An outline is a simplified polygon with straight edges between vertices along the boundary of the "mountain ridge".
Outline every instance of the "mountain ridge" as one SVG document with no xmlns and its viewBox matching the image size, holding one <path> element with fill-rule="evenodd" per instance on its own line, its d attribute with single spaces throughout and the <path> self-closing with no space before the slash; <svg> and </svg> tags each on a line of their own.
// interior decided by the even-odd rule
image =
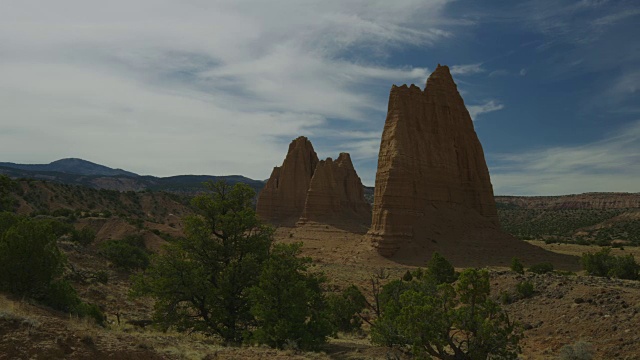
<svg viewBox="0 0 640 360">
<path fill-rule="evenodd" d="M 67 158 L 54 161 L 49 164 L 21 164 L 9 162 L 0 162 L 0 174 L 15 178 L 25 178 L 50 181 L 59 183 L 84 186 L 89 188 L 125 191 L 142 191 L 147 190 L 166 191 L 180 194 L 193 195 L 205 190 L 203 183 L 207 181 L 214 181 L 224 180 L 232 184 L 239 183 L 244 183 L 250 186 L 258 193 L 264 185 L 264 181 L 251 179 L 240 175 L 217 176 L 213 175 L 178 175 L 166 177 L 158 177 L 150 175 L 141 175 L 121 169 L 115 169 L 78 158 Z"/>
</svg>

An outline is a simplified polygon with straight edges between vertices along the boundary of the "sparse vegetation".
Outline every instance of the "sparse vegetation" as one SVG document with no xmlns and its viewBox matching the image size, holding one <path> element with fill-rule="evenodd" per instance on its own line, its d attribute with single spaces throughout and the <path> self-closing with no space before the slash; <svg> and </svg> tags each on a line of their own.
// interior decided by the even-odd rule
<svg viewBox="0 0 640 360">
<path fill-rule="evenodd" d="M 561 348 L 559 355 L 559 360 L 589 360 L 593 359 L 594 355 L 593 348 L 591 344 L 584 341 L 580 340 L 574 343 L 566 345 Z"/>
<path fill-rule="evenodd" d="M 527 240 L 532 239 L 544 240 L 547 244 L 554 243 L 573 243 L 585 245 L 611 246 L 613 240 L 623 241 L 628 245 L 640 246 L 640 220 L 632 218 L 618 218 L 614 221 L 609 221 L 627 212 L 637 212 L 637 209 L 523 209 L 511 204 L 498 204 L 498 213 L 501 225 L 504 230 L 521 239 Z M 606 226 L 594 226 L 606 222 Z"/>
<path fill-rule="evenodd" d="M 18 184 L 14 181 L 8 177 L 4 175 L 0 175 L 0 211 L 13 211 L 15 206 L 15 200 L 11 197 L 11 193 L 18 189 Z"/>
<path fill-rule="evenodd" d="M 97 306 L 85 303 L 79 298 L 76 291 L 68 281 L 62 278 L 63 271 L 67 260 L 57 246 L 55 232 L 50 221 L 42 221 L 25 218 L 5 212 L 0 214 L 0 290 L 20 296 L 34 299 L 55 309 L 82 316 L 88 316 L 93 318 L 101 325 L 105 318 Z"/>
<path fill-rule="evenodd" d="M 72 229 L 74 230 L 71 233 L 71 240 L 80 244 L 84 246 L 91 244 L 95 240 L 96 234 L 92 228 L 88 227 L 83 228 L 79 230 Z"/>
<path fill-rule="evenodd" d="M 352 290 L 343 294 L 344 298 L 333 298 L 328 302 L 321 288 L 326 279 L 320 274 L 309 271 L 310 258 L 299 257 L 301 244 L 273 244 L 273 230 L 260 224 L 250 204 L 255 194 L 248 186 L 238 184 L 232 187 L 224 183 L 209 184 L 210 193 L 195 197 L 192 204 L 199 210 L 199 215 L 187 218 L 186 237 L 166 245 L 164 254 L 155 256 L 146 272 L 135 277 L 134 295 L 154 297 L 156 301 L 155 321 L 165 329 L 171 327 L 181 331 L 185 330 L 218 336 L 228 343 L 238 344 L 250 342 L 262 343 L 277 348 L 317 349 L 337 327 L 352 329 L 359 325 L 354 315 L 363 306 L 362 296 Z M 344 302 L 357 298 L 361 305 L 344 307 Z"/>
</svg>

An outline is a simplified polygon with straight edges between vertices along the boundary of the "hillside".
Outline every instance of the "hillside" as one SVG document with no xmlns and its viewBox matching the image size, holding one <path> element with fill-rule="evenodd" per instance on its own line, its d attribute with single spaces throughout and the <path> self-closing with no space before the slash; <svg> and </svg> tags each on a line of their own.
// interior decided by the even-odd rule
<svg viewBox="0 0 640 360">
<path fill-rule="evenodd" d="M 54 172 L 83 175 L 116 176 L 129 176 L 134 177 L 139 175 L 134 173 L 120 169 L 115 169 L 78 158 L 68 158 L 66 159 L 62 159 L 46 164 L 19 164 L 7 162 L 0 162 L 0 167 L 9 168 L 34 172 Z"/>
<path fill-rule="evenodd" d="M 279 358 L 318 359 L 408 359 L 412 357 L 398 350 L 370 345 L 367 327 L 358 334 L 349 335 L 341 334 L 326 345 L 320 353 L 307 353 L 296 350 L 274 350 L 258 347 L 225 347 L 215 339 L 173 332 L 163 332 L 150 327 L 141 327 L 152 315 L 153 304 L 147 300 L 129 298 L 132 271 L 119 268 L 100 251 L 110 239 L 122 242 L 134 235 L 142 240 L 146 252 L 159 252 L 161 246 L 182 235 L 183 217 L 192 213 L 185 197 L 163 192 L 121 192 L 34 180 L 19 180 L 11 196 L 19 213 L 71 224 L 77 229 L 92 229 L 96 236 L 92 242 L 82 245 L 63 235 L 56 243 L 70 261 L 64 276 L 70 280 L 82 299 L 99 305 L 108 319 L 104 328 L 36 304 L 0 294 L 0 353 L 13 358 L 95 359 L 118 358 L 126 359 Z M 633 346 L 639 339 L 633 328 L 637 322 L 640 291 L 637 282 L 584 276 L 568 276 L 569 272 L 540 275 L 529 273 L 521 276 L 505 269 L 506 264 L 491 268 L 492 298 L 499 301 L 509 295 L 511 300 L 503 305 L 510 315 L 524 326 L 523 359 L 554 358 L 563 346 L 584 338 L 593 345 L 598 358 L 638 358 Z M 376 273 L 387 272 L 389 281 L 414 268 L 379 256 L 362 235 L 325 225 L 312 224 L 301 227 L 276 229 L 276 242 L 303 242 L 303 254 L 313 258 L 315 268 L 324 272 L 330 280 L 329 289 L 338 290 L 356 283 L 371 300 L 371 280 Z M 577 256 L 597 248 L 581 245 L 544 245 L 549 250 Z M 533 283 L 536 291 L 530 299 L 517 298 L 516 284 L 525 280 Z M 479 264 L 483 260 L 478 256 L 461 255 L 450 259 L 460 268 Z M 627 209 L 599 210 L 604 215 L 592 221 L 601 221 L 615 213 L 622 217 Z M 577 270 L 576 263 L 557 264 L 557 268 Z M 638 254 L 636 249 L 615 250 L 617 254 Z M 571 210 L 558 210 L 582 215 L 593 209 Z M 539 209 L 519 209 L 523 211 L 547 211 Z"/>
<path fill-rule="evenodd" d="M 501 225 L 504 230 L 521 239 L 537 239 L 549 242 L 563 242 L 583 244 L 612 245 L 640 245 L 640 194 L 634 193 L 587 193 L 575 195 L 535 197 L 497 196 L 496 201 Z"/>
<path fill-rule="evenodd" d="M 240 175 L 221 176 L 199 175 L 182 175 L 167 177 L 143 176 L 124 170 L 111 168 L 80 159 L 63 159 L 47 164 L 19 164 L 4 162 L 0 162 L 0 173 L 15 179 L 21 178 L 43 180 L 64 184 L 84 186 L 88 188 L 124 191 L 142 191 L 147 190 L 172 192 L 177 194 L 194 195 L 204 190 L 203 183 L 207 181 L 215 181 L 224 180 L 232 184 L 240 182 L 248 184 L 258 193 L 264 185 L 263 181 L 253 180 Z"/>
</svg>

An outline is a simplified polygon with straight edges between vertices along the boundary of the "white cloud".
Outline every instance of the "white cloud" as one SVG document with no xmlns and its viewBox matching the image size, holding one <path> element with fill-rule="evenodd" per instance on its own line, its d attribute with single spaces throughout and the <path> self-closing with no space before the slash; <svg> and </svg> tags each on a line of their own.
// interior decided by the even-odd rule
<svg viewBox="0 0 640 360">
<path fill-rule="evenodd" d="M 476 63 L 476 64 L 454 65 L 451 68 L 450 72 L 454 75 L 464 75 L 480 73 L 487 71 L 481 67 L 482 63 Z"/>
<path fill-rule="evenodd" d="M 508 71 L 503 69 L 500 69 L 498 70 L 493 71 L 487 76 L 492 77 L 501 76 L 505 76 L 509 75 L 509 73 Z"/>
<path fill-rule="evenodd" d="M 477 119 L 478 115 L 485 113 L 496 111 L 503 109 L 505 105 L 497 103 L 495 100 L 490 100 L 483 104 L 479 105 L 473 105 L 467 106 L 467 110 L 468 110 L 470 115 L 473 120 Z"/>
<path fill-rule="evenodd" d="M 452 36 L 452 22 L 443 15 L 443 7 L 451 0 L 349 1 L 331 0 L 320 2 L 294 0 L 254 1 L 113 1 L 98 3 L 76 0 L 49 2 L 0 2 L 0 130 L 0 151 L 8 162 L 44 162 L 67 156 L 82 157 L 137 172 L 166 175 L 190 172 L 216 174 L 240 173 L 255 178 L 267 177 L 273 165 L 280 163 L 287 143 L 295 136 L 312 134 L 327 125 L 328 119 L 350 122 L 371 121 L 370 113 L 384 113 L 386 106 L 370 88 L 404 82 L 425 82 L 429 69 L 409 66 L 388 67 L 383 64 L 390 51 L 407 46 L 429 46 Z M 372 140 L 354 135 L 355 142 Z"/>
<path fill-rule="evenodd" d="M 599 141 L 579 146 L 556 147 L 516 154 L 490 155 L 500 164 L 491 168 L 491 176 L 496 194 L 554 195 L 604 191 L 640 192 L 640 120 L 610 135 Z"/>
</svg>

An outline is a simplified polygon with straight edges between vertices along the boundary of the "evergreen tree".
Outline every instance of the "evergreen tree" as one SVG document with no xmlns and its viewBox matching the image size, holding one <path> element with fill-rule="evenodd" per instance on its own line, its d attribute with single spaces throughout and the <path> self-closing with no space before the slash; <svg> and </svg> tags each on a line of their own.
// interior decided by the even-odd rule
<svg viewBox="0 0 640 360">
<path fill-rule="evenodd" d="M 192 203 L 200 214 L 186 218 L 186 237 L 168 245 L 162 255 L 152 257 L 151 265 L 144 274 L 136 277 L 133 294 L 148 295 L 156 298 L 155 319 L 164 327 L 174 326 L 179 330 L 190 330 L 217 335 L 231 343 L 240 343 L 246 338 L 250 328 L 255 326 L 254 316 L 250 313 L 249 289 L 258 283 L 263 264 L 268 258 L 272 240 L 272 230 L 260 224 L 252 207 L 253 190 L 245 184 L 229 185 L 223 182 L 207 184 L 209 193 L 195 197 Z"/>
</svg>

